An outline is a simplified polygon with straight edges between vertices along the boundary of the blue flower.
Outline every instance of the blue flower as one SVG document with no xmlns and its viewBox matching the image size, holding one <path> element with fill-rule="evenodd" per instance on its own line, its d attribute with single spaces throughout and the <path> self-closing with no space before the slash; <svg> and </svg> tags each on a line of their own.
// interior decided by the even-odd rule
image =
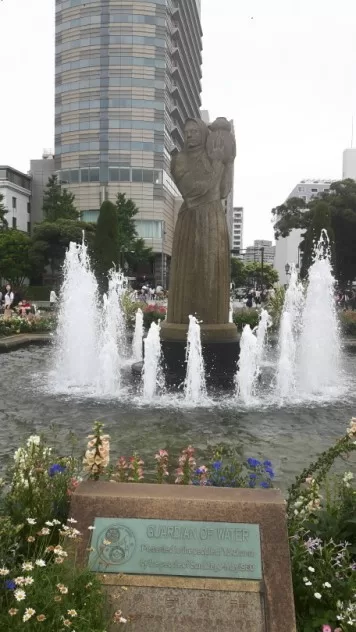
<svg viewBox="0 0 356 632">
<path fill-rule="evenodd" d="M 59 464 L 54 464 L 49 468 L 48 472 L 51 477 L 55 476 L 56 474 L 60 474 L 64 472 L 66 468 L 63 466 Z"/>
<path fill-rule="evenodd" d="M 204 471 L 200 468 L 198 468 L 195 470 L 195 474 L 197 475 L 201 475 L 203 472 Z"/>
<path fill-rule="evenodd" d="M 268 467 L 272 467 L 272 462 L 268 460 L 265 460 L 263 463 L 263 465 Z"/>
<path fill-rule="evenodd" d="M 16 583 L 12 580 L 9 579 L 5 581 L 5 588 L 8 590 L 15 590 L 16 588 Z"/>
<path fill-rule="evenodd" d="M 222 467 L 222 461 L 216 461 L 212 463 L 212 465 L 213 469 L 217 471 L 221 469 Z"/>
<path fill-rule="evenodd" d="M 250 467 L 256 467 L 261 465 L 261 462 L 259 460 L 250 457 L 250 458 L 247 459 L 247 462 Z"/>
<path fill-rule="evenodd" d="M 269 475 L 272 480 L 275 476 L 275 474 L 271 467 L 266 467 L 265 470 L 266 473 L 269 474 Z"/>
<path fill-rule="evenodd" d="M 265 488 L 270 488 L 270 486 L 268 482 L 264 481 L 263 480 L 260 484 L 260 487 Z"/>
<path fill-rule="evenodd" d="M 256 483 L 255 479 L 251 479 L 249 482 L 249 486 L 250 488 L 254 488 L 256 484 Z"/>
<path fill-rule="evenodd" d="M 250 473 L 249 475 L 250 479 L 256 479 L 257 475 L 256 473 Z"/>
</svg>

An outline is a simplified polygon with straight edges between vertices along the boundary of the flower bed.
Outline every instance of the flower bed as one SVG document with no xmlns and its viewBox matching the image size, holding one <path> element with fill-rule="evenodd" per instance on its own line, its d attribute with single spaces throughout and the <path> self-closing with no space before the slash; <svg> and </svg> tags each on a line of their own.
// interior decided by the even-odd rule
<svg viewBox="0 0 356 632">
<path fill-rule="evenodd" d="M 41 317 L 37 316 L 30 320 L 16 316 L 9 318 L 0 317 L 0 337 L 9 336 L 25 333 L 48 333 L 54 331 L 56 324 L 55 318 L 52 316 Z"/>
<path fill-rule="evenodd" d="M 124 483 L 131 482 L 139 484 L 151 479 L 145 476 L 145 464 L 138 454 L 118 458 L 114 465 L 110 465 L 110 436 L 103 433 L 103 425 L 97 422 L 88 440 L 84 460 L 73 457 L 58 457 L 42 438 L 32 435 L 25 445 L 16 451 L 13 465 L 3 486 L 0 507 L 0 630 L 16 631 L 46 629 L 56 632 L 71 629 L 81 632 L 104 632 L 111 621 L 122 625 L 127 621 L 120 611 L 112 612 L 97 578 L 90 570 L 77 568 L 75 554 L 77 538 L 88 537 L 77 532 L 75 517 L 69 516 L 71 495 L 82 478 L 101 479 Z M 341 477 L 329 478 L 330 469 L 337 458 L 347 459 L 356 448 L 356 419 L 352 419 L 345 435 L 302 472 L 288 491 L 287 512 L 298 632 L 353 632 L 356 628 L 356 498 L 353 472 L 347 472 Z M 174 463 L 166 449 L 158 450 L 148 467 L 158 484 L 201 485 L 224 487 L 272 488 L 274 471 L 270 460 L 260 461 L 251 457 L 242 462 L 234 453 L 217 449 L 207 464 L 198 463 L 194 448 L 188 445 Z"/>
<path fill-rule="evenodd" d="M 342 331 L 344 335 L 349 336 L 356 336 L 356 311 L 346 310 L 348 311 L 343 311 L 339 313 L 339 317 Z"/>
</svg>

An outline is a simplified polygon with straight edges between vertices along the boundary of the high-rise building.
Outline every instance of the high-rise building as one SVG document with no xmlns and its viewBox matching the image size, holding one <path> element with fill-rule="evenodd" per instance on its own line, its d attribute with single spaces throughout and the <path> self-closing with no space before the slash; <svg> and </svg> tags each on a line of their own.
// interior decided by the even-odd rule
<svg viewBox="0 0 356 632">
<path fill-rule="evenodd" d="M 106 199 L 115 200 L 117 192 L 124 192 L 138 205 L 137 230 L 156 254 L 155 277 L 161 281 L 163 261 L 164 276 L 171 252 L 177 205 L 174 200 L 179 194 L 170 176 L 170 156 L 174 148 L 180 149 L 183 144 L 183 128 L 186 117 L 200 117 L 202 31 L 200 21 L 200 2 L 196 0 L 130 0 L 56 0 L 56 76 L 55 99 L 55 167 L 61 181 L 76 195 L 76 202 L 84 221 L 96 221 L 101 203 Z"/>
<path fill-rule="evenodd" d="M 232 248 L 235 252 L 235 257 L 239 254 L 235 251 L 241 251 L 243 248 L 243 227 L 244 209 L 241 207 L 234 207 L 233 210 L 232 235 Z"/>
<path fill-rule="evenodd" d="M 275 250 L 275 246 L 272 245 L 272 241 L 266 240 L 254 240 L 253 246 L 247 247 L 244 256 L 244 262 L 260 262 L 263 256 L 263 261 L 268 264 L 274 266 Z"/>
<path fill-rule="evenodd" d="M 301 261 L 300 244 L 302 240 L 302 235 L 303 231 L 298 229 L 293 229 L 287 238 L 280 238 L 276 240 L 276 249 L 274 265 L 278 272 L 279 276 L 279 282 L 283 285 L 288 284 L 288 276 L 286 272 L 286 264 L 290 265 L 293 263 L 300 267 Z M 325 191 L 329 190 L 332 180 L 308 180 L 301 180 L 294 188 L 287 199 L 298 197 L 307 203 L 314 197 L 316 197 Z"/>
<path fill-rule="evenodd" d="M 3 203 L 7 211 L 5 217 L 9 228 L 17 229 L 23 232 L 30 232 L 31 220 L 31 177 L 9 166 L 0 166 L 0 192 L 3 196 Z"/>
<path fill-rule="evenodd" d="M 342 179 L 346 179 L 350 178 L 351 179 L 356 180 L 356 148 L 349 148 L 344 150 L 343 155 L 343 170 Z"/>
</svg>

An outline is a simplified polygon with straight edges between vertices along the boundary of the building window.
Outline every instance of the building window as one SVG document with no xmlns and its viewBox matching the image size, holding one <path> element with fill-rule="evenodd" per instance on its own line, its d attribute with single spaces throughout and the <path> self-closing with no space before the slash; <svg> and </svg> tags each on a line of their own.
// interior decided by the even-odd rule
<svg viewBox="0 0 356 632">
<path fill-rule="evenodd" d="M 31 223 L 29 222 L 27 222 L 27 231 L 30 235 L 31 231 Z"/>
<path fill-rule="evenodd" d="M 12 209 L 16 210 L 17 208 L 17 201 L 16 197 L 12 197 Z"/>
<path fill-rule="evenodd" d="M 15 229 L 17 228 L 17 219 L 18 218 L 14 217 L 12 219 L 12 228 Z"/>
<path fill-rule="evenodd" d="M 313 188 L 312 187 L 311 192 L 318 192 L 318 189 L 317 188 Z"/>
<path fill-rule="evenodd" d="M 136 220 L 135 225 L 136 223 L 136 229 L 139 237 L 145 239 L 162 239 L 162 220 Z"/>
<path fill-rule="evenodd" d="M 30 214 L 31 212 L 31 204 L 29 201 L 27 204 L 27 213 Z"/>
</svg>

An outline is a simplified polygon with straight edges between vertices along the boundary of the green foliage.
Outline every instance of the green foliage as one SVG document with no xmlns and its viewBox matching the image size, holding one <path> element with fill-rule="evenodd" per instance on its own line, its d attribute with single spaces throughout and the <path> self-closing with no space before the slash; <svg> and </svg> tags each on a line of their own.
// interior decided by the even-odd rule
<svg viewBox="0 0 356 632">
<path fill-rule="evenodd" d="M 348 632 L 354 629 L 351 620 L 354 616 L 354 595 L 356 588 L 355 560 L 356 556 L 356 492 L 352 485 L 354 477 L 352 473 L 348 472 L 333 481 L 328 480 L 328 475 L 336 459 L 340 458 L 346 459 L 356 448 L 356 420 L 352 419 L 345 436 L 339 439 L 334 446 L 320 455 L 318 459 L 302 472 L 288 491 L 288 523 L 298 632 L 320 632 L 323 625 L 328 625 L 333 629 L 342 624 L 342 632 Z"/>
<path fill-rule="evenodd" d="M 246 324 L 250 325 L 251 329 L 255 328 L 259 322 L 259 312 L 255 309 L 242 308 L 234 311 L 233 316 L 233 320 L 239 332 L 241 332 L 243 328 Z"/>
<path fill-rule="evenodd" d="M 332 183 L 329 190 L 320 194 L 317 198 L 313 198 L 306 207 L 305 203 L 300 198 L 292 198 L 285 203 L 273 209 L 272 213 L 275 219 L 275 238 L 288 236 L 294 228 L 302 229 L 307 240 L 304 246 L 306 253 L 307 260 L 304 267 L 307 267 L 310 250 L 310 240 L 315 233 L 320 227 L 321 220 L 324 214 L 324 219 L 329 225 L 329 229 L 331 233 L 334 270 L 337 279 L 342 286 L 346 286 L 349 281 L 353 281 L 356 277 L 356 182 L 351 179 Z M 321 201 L 327 208 L 319 206 Z"/>
<path fill-rule="evenodd" d="M 24 288 L 23 292 L 26 297 L 27 298 L 32 301 L 49 301 L 50 293 L 52 289 L 52 286 L 46 285 L 40 286 L 30 285 Z"/>
<path fill-rule="evenodd" d="M 118 228 L 118 239 L 120 255 L 120 264 L 122 268 L 126 259 L 131 270 L 135 272 L 139 264 L 147 262 L 152 255 L 152 249 L 145 247 L 144 239 L 138 238 L 135 221 L 135 217 L 139 211 L 133 200 L 127 198 L 125 193 L 117 193 L 116 205 Z"/>
<path fill-rule="evenodd" d="M 347 336 L 356 336 L 356 312 L 348 310 L 340 312 L 339 317 L 341 325 L 342 332 Z"/>
<path fill-rule="evenodd" d="M 133 300 L 132 292 L 128 290 L 121 295 L 121 304 L 124 314 L 125 322 L 127 327 L 131 329 L 135 326 L 135 322 L 136 313 L 139 308 L 143 311 L 147 305 L 145 303 Z"/>
<path fill-rule="evenodd" d="M 21 286 L 26 278 L 30 276 L 32 271 L 32 266 L 30 254 L 31 250 L 31 238 L 25 233 L 13 229 L 0 232 L 0 277 L 4 278 L 14 286 Z"/>
<path fill-rule="evenodd" d="M 70 241 L 80 243 L 83 237 L 83 231 L 85 231 L 85 237 L 90 248 L 93 244 L 95 232 L 95 225 L 71 219 L 59 219 L 53 222 L 45 221 L 35 226 L 32 242 L 31 257 L 41 261 L 42 271 L 45 265 L 50 265 L 53 276 L 59 271 L 64 261 L 65 253 L 69 246 Z"/>
<path fill-rule="evenodd" d="M 4 195 L 0 193 L 0 232 L 1 230 L 5 230 L 8 228 L 8 224 L 7 220 L 5 216 L 6 215 L 8 211 L 5 206 L 4 201 Z"/>
<path fill-rule="evenodd" d="M 245 285 L 246 281 L 245 265 L 243 261 L 239 258 L 233 256 L 231 259 L 231 279 L 235 286 L 236 287 L 240 287 Z"/>
<path fill-rule="evenodd" d="M 305 233 L 304 238 L 300 246 L 302 254 L 301 279 L 307 276 L 310 265 L 313 263 L 313 254 L 315 245 L 319 240 L 323 229 L 326 229 L 331 245 L 334 241 L 334 235 L 331 223 L 331 212 L 329 207 L 324 201 L 317 201 L 314 207 L 310 225 Z"/>
<path fill-rule="evenodd" d="M 101 206 L 97 224 L 93 248 L 96 271 L 101 285 L 105 289 L 105 280 L 111 268 L 118 266 L 119 261 L 119 238 L 117 222 L 117 213 L 115 205 L 109 201 L 104 201 Z"/>
<path fill-rule="evenodd" d="M 60 219 L 74 220 L 78 220 L 79 214 L 74 204 L 75 196 L 65 188 L 63 190 L 56 175 L 52 175 L 49 179 L 44 191 L 43 204 L 43 214 L 46 222 L 55 222 Z"/>
</svg>

